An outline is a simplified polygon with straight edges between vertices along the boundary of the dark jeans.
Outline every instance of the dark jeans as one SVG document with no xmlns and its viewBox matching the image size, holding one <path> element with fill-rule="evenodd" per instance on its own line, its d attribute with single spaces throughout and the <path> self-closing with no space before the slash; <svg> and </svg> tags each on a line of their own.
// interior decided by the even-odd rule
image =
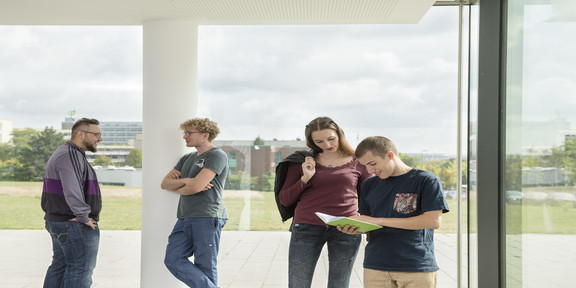
<svg viewBox="0 0 576 288">
<path fill-rule="evenodd" d="M 178 279 L 190 287 L 207 288 L 217 287 L 217 259 L 220 241 L 221 231 L 227 220 L 215 218 L 179 218 L 177 221 L 169 238 L 164 262 L 169 271 Z M 194 255 L 194 263 L 188 259 Z"/>
<path fill-rule="evenodd" d="M 43 287 L 48 288 L 89 288 L 92 284 L 92 276 L 96 263 L 99 245 L 100 231 L 98 227 L 94 229 L 82 223 L 70 221 L 62 222 L 45 222 L 45 228 L 50 234 L 52 240 L 53 252 L 52 262 L 47 271 L 45 278 Z"/>
<path fill-rule="evenodd" d="M 361 235 L 349 235 L 338 231 L 336 227 L 331 226 L 303 224 L 295 223 L 292 228 L 292 232 L 289 249 L 289 288 L 310 288 L 315 268 L 323 247 L 327 242 L 329 262 L 328 287 L 333 288 L 348 287 L 353 267 L 359 248 L 361 241 Z"/>
</svg>

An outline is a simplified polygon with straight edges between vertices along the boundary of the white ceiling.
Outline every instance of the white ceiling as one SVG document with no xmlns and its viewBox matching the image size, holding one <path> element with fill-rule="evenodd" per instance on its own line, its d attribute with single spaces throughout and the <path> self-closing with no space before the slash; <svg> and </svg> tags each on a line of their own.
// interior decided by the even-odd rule
<svg viewBox="0 0 576 288">
<path fill-rule="evenodd" d="M 142 25 L 146 20 L 165 19 L 180 19 L 193 20 L 202 25 L 285 24 L 392 24 L 417 23 L 436 1 L 432 0 L 0 0 L 0 25 Z M 454 1 L 438 1 L 452 3 Z"/>
</svg>

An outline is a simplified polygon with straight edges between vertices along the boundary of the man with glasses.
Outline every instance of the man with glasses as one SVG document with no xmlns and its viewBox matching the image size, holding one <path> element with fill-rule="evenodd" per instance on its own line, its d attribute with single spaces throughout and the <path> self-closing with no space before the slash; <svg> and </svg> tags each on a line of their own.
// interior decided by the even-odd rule
<svg viewBox="0 0 576 288">
<path fill-rule="evenodd" d="M 53 253 L 52 262 L 47 271 L 44 282 L 44 288 L 57 287 L 76 287 L 87 288 L 91 287 L 93 270 L 96 264 L 100 235 L 100 231 L 97 224 L 102 206 L 101 194 L 96 174 L 86 158 L 85 151 L 96 152 L 98 143 L 102 140 L 102 135 L 99 125 L 99 121 L 95 119 L 82 118 L 72 126 L 71 139 L 56 149 L 49 159 L 45 169 L 41 206 L 44 212 L 45 226 L 51 237 Z"/>
<path fill-rule="evenodd" d="M 170 172 L 166 175 L 161 184 L 161 188 L 180 194 L 177 215 L 178 219 L 169 238 L 164 262 L 169 271 L 178 279 L 190 287 L 197 287 L 208 288 L 217 287 L 217 260 L 221 231 L 228 218 L 227 211 L 223 201 L 223 190 L 229 170 L 226 153 L 219 147 L 213 146 L 212 141 L 220 132 L 217 123 L 205 118 L 195 118 L 183 122 L 180 126 L 187 147 L 193 147 L 196 151 L 184 155 Z M 194 255 L 194 263 L 188 259 Z"/>
</svg>

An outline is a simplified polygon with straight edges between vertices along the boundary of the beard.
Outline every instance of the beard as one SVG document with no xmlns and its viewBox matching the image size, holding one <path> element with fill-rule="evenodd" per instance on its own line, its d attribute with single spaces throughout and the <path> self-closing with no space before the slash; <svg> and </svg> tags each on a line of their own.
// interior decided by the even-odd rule
<svg viewBox="0 0 576 288">
<path fill-rule="evenodd" d="M 85 141 L 83 142 L 85 143 L 83 143 L 87 150 L 91 152 L 97 152 L 97 150 L 96 146 L 92 143 Z"/>
</svg>

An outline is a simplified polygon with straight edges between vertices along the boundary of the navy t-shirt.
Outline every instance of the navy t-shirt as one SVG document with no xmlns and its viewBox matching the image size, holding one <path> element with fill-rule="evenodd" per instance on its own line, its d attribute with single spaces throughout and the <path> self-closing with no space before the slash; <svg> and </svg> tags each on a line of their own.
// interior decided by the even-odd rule
<svg viewBox="0 0 576 288">
<path fill-rule="evenodd" d="M 407 173 L 399 176 L 382 179 L 373 176 L 362 183 L 362 196 L 359 201 L 359 213 L 373 217 L 396 218 L 406 218 L 420 215 L 427 211 L 442 210 L 444 214 L 449 211 L 448 206 L 444 198 L 442 186 L 440 180 L 432 173 L 417 169 L 413 169 Z M 385 227 L 370 232 L 370 237 L 365 250 L 364 268 L 386 271 L 415 272 L 431 272 L 439 270 L 434 254 L 434 229 L 411 230 Z"/>
</svg>

